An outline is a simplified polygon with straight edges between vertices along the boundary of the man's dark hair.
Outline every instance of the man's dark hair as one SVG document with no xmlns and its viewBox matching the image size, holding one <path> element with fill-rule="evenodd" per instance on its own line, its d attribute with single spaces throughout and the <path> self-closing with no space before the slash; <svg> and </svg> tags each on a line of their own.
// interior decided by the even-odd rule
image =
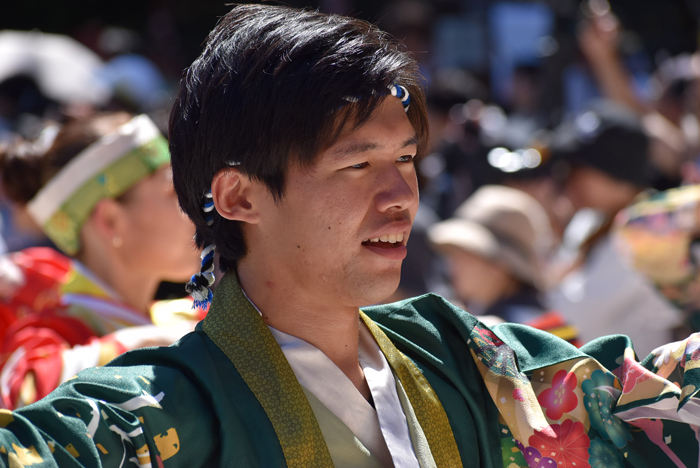
<svg viewBox="0 0 700 468">
<path fill-rule="evenodd" d="M 277 201 L 283 197 L 287 169 L 292 162 L 308 167 L 314 163 L 318 154 L 333 143 L 346 122 L 358 126 L 365 122 L 388 94 L 387 86 L 393 83 L 403 85 L 409 92 L 412 101 L 407 114 L 419 138 L 419 156 L 426 146 L 428 131 L 425 103 L 416 62 L 409 54 L 401 50 L 396 42 L 375 26 L 357 19 L 270 5 L 242 5 L 236 7 L 222 19 L 208 37 L 204 51 L 186 71 L 171 113 L 169 133 L 175 188 L 182 208 L 196 225 L 196 242 L 199 247 L 215 243 L 220 254 L 220 268 L 225 271 L 245 255 L 246 249 L 240 222 L 227 220 L 215 213 L 212 227 L 207 225 L 202 207 L 204 194 L 210 187 L 213 176 L 231 163 L 250 177 L 264 183 Z"/>
</svg>

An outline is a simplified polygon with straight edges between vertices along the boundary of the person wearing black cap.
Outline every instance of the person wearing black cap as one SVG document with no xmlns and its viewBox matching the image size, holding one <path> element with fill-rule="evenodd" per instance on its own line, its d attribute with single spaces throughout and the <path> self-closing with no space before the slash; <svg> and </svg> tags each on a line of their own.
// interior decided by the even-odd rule
<svg viewBox="0 0 700 468">
<path fill-rule="evenodd" d="M 565 186 L 567 194 L 575 208 L 592 208 L 602 211 L 608 217 L 612 217 L 621 209 L 628 205 L 638 194 L 649 186 L 654 172 L 649 163 L 649 139 L 645 133 L 637 116 L 623 107 L 609 101 L 602 101 L 594 104 L 587 110 L 581 113 L 572 121 L 563 123 L 555 132 L 551 144 L 552 156 L 568 162 L 569 172 Z"/>
<path fill-rule="evenodd" d="M 631 268 L 623 256 L 620 245 L 616 245 L 610 231 L 614 217 L 650 185 L 652 171 L 649 162 L 649 141 L 636 114 L 612 102 L 599 102 L 555 130 L 550 147 L 553 157 L 568 167 L 568 174 L 564 182 L 564 192 L 578 212 L 567 229 L 564 240 L 575 238 L 580 240 L 577 245 L 578 257 L 570 271 L 550 293 L 551 305 L 579 328 L 581 340 L 587 341 L 606 334 L 623 332 L 632 338 L 636 351 L 643 354 L 670 340 L 670 329 L 679 323 L 679 312 L 661 297 L 645 279 Z"/>
</svg>

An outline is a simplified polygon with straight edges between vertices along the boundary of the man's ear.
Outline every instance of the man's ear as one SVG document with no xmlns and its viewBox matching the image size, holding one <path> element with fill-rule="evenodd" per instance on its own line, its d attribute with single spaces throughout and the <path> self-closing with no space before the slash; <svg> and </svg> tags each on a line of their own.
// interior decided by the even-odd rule
<svg viewBox="0 0 700 468">
<path fill-rule="evenodd" d="M 256 224 L 259 220 L 259 213 L 257 203 L 255 203 L 255 194 L 260 191 L 262 183 L 252 180 L 245 174 L 235 168 L 230 167 L 222 169 L 216 173 L 212 180 L 211 189 L 214 204 L 217 211 L 220 215 L 226 219 L 247 222 L 245 223 Z"/>
</svg>

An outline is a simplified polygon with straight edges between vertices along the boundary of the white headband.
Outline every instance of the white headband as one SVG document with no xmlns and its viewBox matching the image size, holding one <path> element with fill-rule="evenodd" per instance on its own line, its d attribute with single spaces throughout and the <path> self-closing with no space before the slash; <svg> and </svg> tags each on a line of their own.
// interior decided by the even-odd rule
<svg viewBox="0 0 700 468">
<path fill-rule="evenodd" d="M 28 212 L 39 225 L 43 226 L 72 195 L 88 181 L 130 151 L 140 147 L 161 135 L 160 131 L 147 115 L 140 115 L 94 143 L 77 155 L 46 184 L 27 205 Z"/>
</svg>

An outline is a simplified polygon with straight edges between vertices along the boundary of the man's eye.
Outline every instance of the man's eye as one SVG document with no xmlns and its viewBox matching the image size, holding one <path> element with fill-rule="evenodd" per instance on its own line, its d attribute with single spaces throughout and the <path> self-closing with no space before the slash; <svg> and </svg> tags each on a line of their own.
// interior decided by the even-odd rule
<svg viewBox="0 0 700 468">
<path fill-rule="evenodd" d="M 355 169 L 362 169 L 368 166 L 369 165 L 368 162 L 364 162 L 362 163 L 361 163 L 350 166 L 350 168 Z"/>
<path fill-rule="evenodd" d="M 413 160 L 414 156 L 412 155 L 404 155 L 406 156 L 399 157 L 397 160 L 397 162 L 410 162 Z"/>
</svg>

